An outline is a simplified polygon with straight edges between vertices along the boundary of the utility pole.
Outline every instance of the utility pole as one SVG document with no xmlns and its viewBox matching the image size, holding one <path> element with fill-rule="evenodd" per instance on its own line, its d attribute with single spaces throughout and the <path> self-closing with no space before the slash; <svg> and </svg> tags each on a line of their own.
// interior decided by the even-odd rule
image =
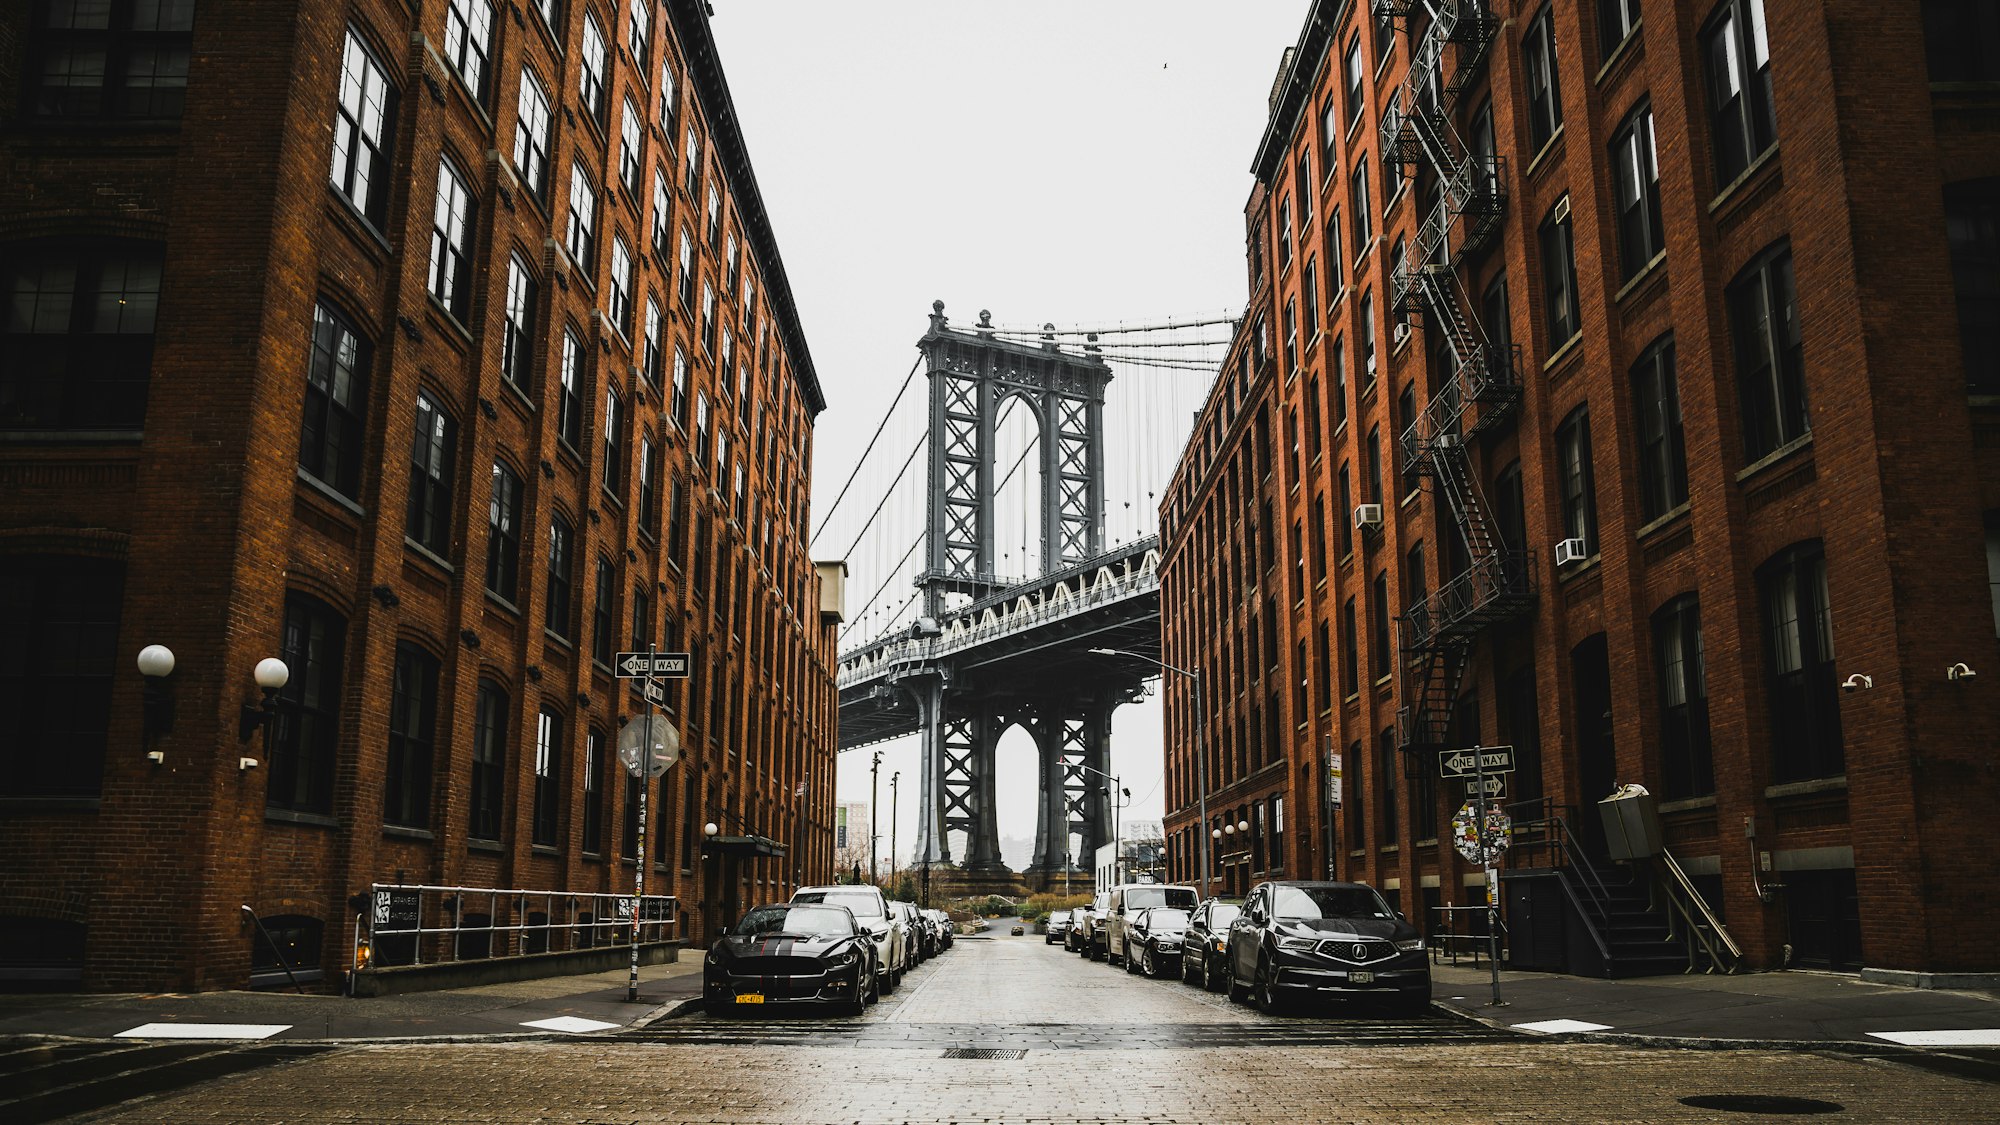
<svg viewBox="0 0 2000 1125">
<path fill-rule="evenodd" d="M 891 785 L 892 793 L 891 840 L 891 877 L 892 889 L 896 878 L 897 870 L 896 824 L 898 805 L 900 770 L 892 774 Z"/>
<path fill-rule="evenodd" d="M 877 884 L 877 850 L 876 843 L 879 838 L 876 821 L 879 809 L 879 768 L 881 761 L 881 751 L 874 751 L 871 767 L 871 790 L 870 813 L 871 826 L 869 875 L 871 884 Z"/>
</svg>

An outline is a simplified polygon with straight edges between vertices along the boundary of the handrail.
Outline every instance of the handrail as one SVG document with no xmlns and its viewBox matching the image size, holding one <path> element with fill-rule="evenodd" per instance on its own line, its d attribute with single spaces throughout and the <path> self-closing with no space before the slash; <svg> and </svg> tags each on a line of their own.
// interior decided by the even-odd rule
<svg viewBox="0 0 2000 1125">
<path fill-rule="evenodd" d="M 1706 925 L 1727 951 L 1730 957 L 1724 972 L 1733 973 L 1743 958 L 1741 950 L 1672 854 L 1663 847 L 1658 858 L 1672 879 L 1668 889 L 1668 898 L 1687 922 L 1692 936 L 1699 940 L 1709 956 L 1711 969 L 1723 961 L 1714 945 L 1696 922 L 1682 898 L 1691 899 Z"/>
<path fill-rule="evenodd" d="M 1607 965 L 1612 962 L 1612 953 L 1608 942 L 1599 929 L 1591 914 L 1577 894 L 1566 872 L 1560 869 L 1555 872 L 1555 881 L 1569 899 L 1584 927 Z"/>
<path fill-rule="evenodd" d="M 242 904 L 240 908 L 250 919 L 275 954 L 281 967 L 292 984 L 299 992 L 304 993 L 305 989 L 295 974 L 282 948 L 278 945 L 253 908 L 247 904 Z"/>
</svg>

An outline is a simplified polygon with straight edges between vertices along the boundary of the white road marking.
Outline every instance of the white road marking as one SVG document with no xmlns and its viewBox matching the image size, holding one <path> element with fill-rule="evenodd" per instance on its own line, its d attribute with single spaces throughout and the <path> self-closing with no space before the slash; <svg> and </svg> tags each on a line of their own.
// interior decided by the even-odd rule
<svg viewBox="0 0 2000 1125">
<path fill-rule="evenodd" d="M 1513 1025 L 1514 1029 L 1547 1034 L 1608 1030 L 1611 1026 L 1568 1019 L 1550 1020 Z"/>
<path fill-rule="evenodd" d="M 1872 1036 L 1905 1045 L 1920 1046 L 2000 1046 L 2000 1029 L 1967 1029 L 1961 1030 L 1888 1032 L 1868 1032 Z"/>
<path fill-rule="evenodd" d="M 613 1029 L 622 1025 L 570 1016 L 564 1016 L 526 1022 L 520 1026 L 568 1033 L 583 1033 Z"/>
<path fill-rule="evenodd" d="M 152 1023 L 148 1023 L 116 1034 L 120 1038 L 224 1039 L 261 1040 L 290 1029 L 294 1025 L 251 1024 Z"/>
</svg>

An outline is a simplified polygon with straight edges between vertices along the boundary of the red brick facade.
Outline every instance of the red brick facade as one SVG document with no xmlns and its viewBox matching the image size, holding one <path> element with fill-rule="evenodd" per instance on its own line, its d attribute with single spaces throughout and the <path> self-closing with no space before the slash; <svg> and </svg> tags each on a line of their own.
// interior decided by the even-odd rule
<svg viewBox="0 0 2000 1125">
<path fill-rule="evenodd" d="M 2000 175 L 1994 83 L 1932 81 L 1923 29 L 1929 4 L 1848 0 L 1650 0 L 1629 35 L 1604 27 L 1624 5 L 1573 0 L 1494 0 L 1497 35 L 1455 102 L 1454 128 L 1474 139 L 1487 106 L 1507 200 L 1497 239 L 1453 265 L 1454 284 L 1483 319 L 1495 279 L 1505 278 L 1504 314 L 1484 330 L 1518 346 L 1519 403 L 1510 420 L 1469 443 L 1470 464 L 1501 520 L 1516 479 L 1534 606 L 1478 637 L 1454 714 L 1456 744 L 1513 745 L 1523 765 L 1506 792 L 1518 815 L 1546 808 L 1587 836 L 1612 785 L 1638 781 L 1660 796 L 1667 844 L 1717 907 L 1751 963 L 1948 971 L 2000 969 L 1985 934 L 1998 921 L 1976 842 L 2000 787 L 1992 750 L 2000 724 L 1986 669 L 2000 664 L 1982 545 L 2000 501 L 1999 418 L 1963 354 L 1946 217 L 1948 186 Z M 1445 545 L 1452 516 L 1430 481 L 1406 490 L 1393 437 L 1408 428 L 1399 397 L 1424 405 L 1439 385 L 1421 316 L 1401 339 L 1388 301 L 1394 246 L 1418 242 L 1425 177 L 1386 193 L 1378 122 L 1404 78 L 1414 40 L 1401 19 L 1382 37 L 1366 2 L 1316 2 L 1274 96 L 1249 211 L 1251 298 L 1243 330 L 1164 502 L 1163 624 L 1168 661 L 1209 671 L 1210 820 L 1250 821 L 1251 841 L 1217 848 L 1227 890 L 1266 874 L 1365 879 L 1406 910 L 1483 901 L 1480 874 L 1451 848 L 1450 817 L 1462 799 L 1398 733 L 1409 653 L 1380 654 L 1375 614 L 1408 628 L 1412 591 L 1435 592 L 1453 577 Z M 1749 320 L 1732 303 L 1760 265 L 1786 259 L 1793 270 L 1798 338 L 1809 431 L 1761 444 L 1745 393 Z M 1753 71 L 1766 37 L 1776 139 L 1728 180 L 1707 44 L 1732 14 L 1746 26 L 1768 13 L 1743 43 Z M 1661 665 L 1668 608 L 1695 605 L 1713 781 L 1688 781 Z M 1670 339 L 1685 462 L 1683 491 L 1652 499 L 1637 368 Z M 1775 607 L 1807 605 L 1783 575 L 1810 574 L 1822 551 L 1830 628 L 1805 643 L 1833 666 L 1796 682 L 1820 704 L 1780 705 Z M 1659 253 L 1636 263 L 1620 242 L 1619 134 L 1649 105 L 1656 144 Z M 1169 681 L 1168 838 L 1177 878 L 1196 872 L 1192 693 Z M 1562 442 L 1587 406 L 1585 491 L 1595 502 L 1585 560 L 1558 567 L 1554 546 L 1570 535 Z M 1542 229 L 1565 199 L 1574 246 L 1573 338 L 1556 340 Z M 1530 43 L 1543 16 L 1552 19 L 1560 125 L 1537 145 Z M 1384 515 L 1379 531 L 1342 532 L 1365 497 L 1371 433 L 1381 434 Z M 1355 171 L 1365 159 L 1373 232 L 1354 244 Z M 1344 55 L 1358 35 L 1364 104 L 1351 127 Z M 1328 753 L 1342 754 L 1346 801 L 1331 821 L 1324 802 Z M 1374 381 L 1358 369 L 1366 297 L 1381 358 Z M 1330 298 L 1328 217 L 1338 208 L 1342 289 Z M 1306 305 L 1291 369 L 1283 310 Z M 1353 673 L 1343 632 L 1350 598 L 1357 615 Z M 1801 766 L 1779 746 L 1810 745 L 1824 756 Z M 1821 726 L 1808 738 L 1782 716 L 1810 713 Z M 1306 261 L 1317 262 L 1318 299 L 1303 294 Z M 1857 673 L 1873 686 L 1826 694 Z M 1345 380 L 1329 353 L 1345 344 Z M 1980 678 L 1946 677 L 1962 661 Z"/>
<path fill-rule="evenodd" d="M 376 881 L 630 893 L 634 859 L 619 846 L 630 810 L 613 750 L 618 730 L 645 705 L 601 656 L 648 643 L 694 653 L 694 676 L 668 693 L 684 756 L 654 790 L 647 891 L 680 896 L 683 937 L 697 939 L 724 915 L 831 875 L 834 721 L 830 639 L 804 538 L 813 419 L 825 405 L 700 4 L 669 0 L 194 6 L 183 110 L 134 113 L 121 51 L 145 37 L 114 26 L 106 101 L 76 114 L 76 93 L 43 77 L 67 42 L 38 2 L 7 0 L 0 57 L 0 262 L 55 261 L 50 270 L 11 269 L 16 294 L 83 294 L 67 265 L 127 245 L 161 263 L 142 424 L 90 426 L 88 405 L 37 406 L 24 376 L 0 387 L 0 563 L 61 598 L 78 559 L 112 560 L 93 596 L 113 616 L 73 654 L 32 647 L 84 633 L 20 598 L 0 610 L 0 684 L 23 694 L 83 684 L 74 699 L 102 717 L 86 764 L 23 773 L 62 748 L 35 741 L 75 721 L 53 708 L 0 735 L 9 780 L 0 796 L 0 966 L 100 989 L 242 988 L 254 946 L 239 907 L 319 925 L 319 967 L 333 983 L 351 955 L 351 896 Z M 276 739 L 326 747 L 305 781 L 237 734 L 255 663 L 284 649 L 291 606 L 311 606 L 340 660 L 294 669 Z M 437 669 L 428 772 L 390 780 L 399 659 Z M 342 174 L 357 133 L 342 124 L 359 57 L 372 61 L 389 91 L 373 196 Z M 419 543 L 410 514 L 420 399 L 446 416 L 446 502 Z M 136 652 L 152 643 L 174 650 L 172 731 L 145 743 Z M 315 309 L 329 310 L 362 344 L 352 390 L 320 391 Z M 489 589 L 496 465 L 517 478 L 516 571 Z M 789 856 L 740 860 L 701 855 L 701 824 L 783 843 Z M 518 135 L 526 72 L 547 92 L 539 191 Z M 580 261 L 569 250 L 573 181 L 592 190 L 594 232 Z M 474 826 L 475 758 L 497 746 L 497 767 Z M 567 531 L 568 592 L 550 592 L 556 524 Z M 439 210 L 445 175 L 462 180 L 470 221 Z M 607 764 L 586 795 L 587 746 L 601 738 Z M 534 284 L 532 302 L 509 301 L 510 261 Z M 41 342 L 19 314 L 8 323 L 10 351 Z M 703 324 L 703 287 L 714 289 L 714 323 Z M 111 269 L 86 271 L 101 298 Z"/>
</svg>

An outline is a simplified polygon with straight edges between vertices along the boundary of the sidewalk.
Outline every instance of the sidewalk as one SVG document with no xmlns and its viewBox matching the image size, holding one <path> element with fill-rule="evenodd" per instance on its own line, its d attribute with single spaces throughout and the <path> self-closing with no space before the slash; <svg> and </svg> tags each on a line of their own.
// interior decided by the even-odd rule
<svg viewBox="0 0 2000 1125">
<path fill-rule="evenodd" d="M 1815 1044 L 1852 1043 L 1955 1047 L 2000 1047 L 2000 993 L 1918 989 L 1870 983 L 1839 974 L 1791 971 L 1721 975 L 1672 975 L 1609 980 L 1500 969 L 1499 993 L 1506 1006 L 1489 1007 L 1492 990 L 1490 965 L 1434 965 L 1434 996 L 1442 1005 L 1490 1025 L 1535 1033 L 1706 1045 L 1728 1043 Z"/>
<path fill-rule="evenodd" d="M 171 994 L 112 994 L 60 993 L 0 996 L 0 1036 L 32 1035 L 89 1038 L 184 1038 L 352 1040 L 541 1037 L 553 1032 L 581 1033 L 634 1027 L 700 997 L 702 960 L 699 956 L 640 968 L 639 1000 L 627 1001 L 629 969 L 366 999 L 272 991 Z"/>
</svg>

